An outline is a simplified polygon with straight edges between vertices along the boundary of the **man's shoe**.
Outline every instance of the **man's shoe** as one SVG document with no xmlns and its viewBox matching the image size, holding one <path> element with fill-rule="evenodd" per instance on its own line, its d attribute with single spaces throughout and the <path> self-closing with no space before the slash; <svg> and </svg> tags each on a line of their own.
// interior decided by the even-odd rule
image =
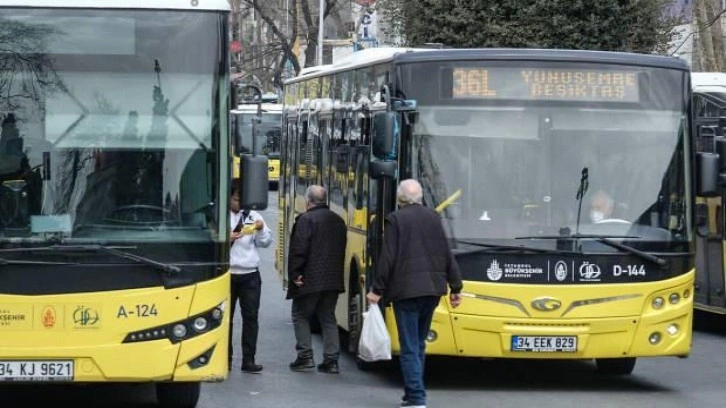
<svg viewBox="0 0 726 408">
<path fill-rule="evenodd" d="M 249 373 L 257 374 L 261 372 L 263 370 L 263 366 L 253 363 L 243 363 L 241 370 L 242 372 Z"/>
<path fill-rule="evenodd" d="M 317 371 L 320 372 L 328 373 L 333 374 L 337 374 L 339 373 L 339 369 L 338 362 L 333 360 L 327 360 L 329 361 L 325 361 L 317 366 Z"/>
<path fill-rule="evenodd" d="M 406 401 L 402 401 L 401 406 L 403 408 L 426 408 L 426 405 L 416 405 L 412 403 L 410 403 L 407 399 Z"/>
<path fill-rule="evenodd" d="M 290 369 L 294 371 L 303 371 L 314 368 L 315 366 L 313 358 L 303 358 L 297 357 L 296 360 L 289 365 Z"/>
</svg>

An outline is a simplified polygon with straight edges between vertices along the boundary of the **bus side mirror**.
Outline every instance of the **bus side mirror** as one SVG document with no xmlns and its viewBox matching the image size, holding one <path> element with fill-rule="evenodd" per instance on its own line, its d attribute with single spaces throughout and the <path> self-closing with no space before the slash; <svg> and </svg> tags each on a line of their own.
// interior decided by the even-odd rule
<svg viewBox="0 0 726 408">
<path fill-rule="evenodd" d="M 369 177 L 373 179 L 390 178 L 395 178 L 396 175 L 397 163 L 396 161 L 390 161 L 374 160 L 369 165 Z"/>
<path fill-rule="evenodd" d="M 721 185 L 724 186 L 726 181 L 725 176 L 726 178 L 726 137 L 720 136 L 714 138 L 715 148 L 715 152 L 718 156 L 718 163 L 720 178 Z"/>
<path fill-rule="evenodd" d="M 395 160 L 397 156 L 396 143 L 399 131 L 397 120 L 397 114 L 393 112 L 388 111 L 376 113 L 373 117 L 372 142 L 372 152 L 374 157 L 385 160 Z"/>
<path fill-rule="evenodd" d="M 701 152 L 698 153 L 696 158 L 697 170 L 697 196 L 715 196 L 719 194 L 719 155 L 714 153 Z"/>
<path fill-rule="evenodd" d="M 240 157 L 239 177 L 240 183 L 239 187 L 240 195 L 240 209 L 263 210 L 267 208 L 268 200 L 268 160 L 266 156 L 258 155 L 245 154 Z"/>
</svg>

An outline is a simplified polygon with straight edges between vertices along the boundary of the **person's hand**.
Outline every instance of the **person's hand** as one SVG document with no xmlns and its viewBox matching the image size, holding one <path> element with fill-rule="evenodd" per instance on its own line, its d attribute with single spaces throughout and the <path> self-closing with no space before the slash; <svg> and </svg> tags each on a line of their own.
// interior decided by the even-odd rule
<svg viewBox="0 0 726 408">
<path fill-rule="evenodd" d="M 256 230 L 262 230 L 264 227 L 264 222 L 261 220 L 257 220 L 254 225 Z"/>
<path fill-rule="evenodd" d="M 453 308 L 457 308 L 461 303 L 461 295 L 458 293 L 451 293 L 450 296 L 450 303 L 452 307 Z"/>
<path fill-rule="evenodd" d="M 303 281 L 303 277 L 302 275 L 298 275 L 294 280 L 293 278 L 293 284 L 298 287 L 299 287 L 303 286 L 304 282 Z"/>
<path fill-rule="evenodd" d="M 242 236 L 242 232 L 238 231 L 232 231 L 231 234 L 230 239 L 231 237 L 231 241 L 234 241 Z"/>
<path fill-rule="evenodd" d="M 372 304 L 377 304 L 381 298 L 381 296 L 376 294 L 371 291 L 366 296 L 367 300 Z"/>
</svg>

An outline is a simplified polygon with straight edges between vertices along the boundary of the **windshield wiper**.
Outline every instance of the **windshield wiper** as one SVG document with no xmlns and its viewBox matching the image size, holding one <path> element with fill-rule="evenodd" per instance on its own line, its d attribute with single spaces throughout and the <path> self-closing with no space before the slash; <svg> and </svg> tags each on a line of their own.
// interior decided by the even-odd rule
<svg viewBox="0 0 726 408">
<path fill-rule="evenodd" d="M 152 259 L 120 250 L 115 247 L 100 245 L 51 245 L 53 246 L 21 248 L 12 248 L 0 249 L 0 253 L 17 252 L 72 252 L 76 251 L 91 252 L 99 252 L 109 254 L 118 257 L 131 260 L 141 264 L 152 266 L 169 274 L 175 274 L 181 272 L 181 269 L 177 266 L 161 263 Z M 10 262 L 32 262 L 30 261 L 7 261 Z"/>
<path fill-rule="evenodd" d="M 637 236 L 617 235 L 609 236 L 595 235 L 573 234 L 575 235 L 553 236 L 533 236 L 515 237 L 515 239 L 548 239 L 569 240 L 585 238 L 586 239 L 594 239 L 602 243 L 615 248 L 635 255 L 641 258 L 649 261 L 663 268 L 667 266 L 667 261 L 663 258 L 653 255 L 635 248 L 612 240 L 612 238 L 621 239 L 627 239 L 638 238 Z"/>
<path fill-rule="evenodd" d="M 524 251 L 534 252 L 538 253 L 557 254 L 578 254 L 577 252 L 553 249 L 531 247 L 522 245 L 521 246 L 511 245 L 491 244 L 457 239 L 456 238 L 454 242 L 469 245 L 476 246 L 488 249 L 497 250 Z"/>
<path fill-rule="evenodd" d="M 11 260 L 0 258 L 0 265 L 67 265 L 73 263 L 57 262 L 34 261 L 26 260 Z"/>
</svg>

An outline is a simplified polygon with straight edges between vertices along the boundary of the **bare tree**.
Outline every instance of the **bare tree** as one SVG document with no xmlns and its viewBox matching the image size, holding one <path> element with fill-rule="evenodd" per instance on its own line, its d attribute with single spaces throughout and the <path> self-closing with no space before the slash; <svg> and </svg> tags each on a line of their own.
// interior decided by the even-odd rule
<svg viewBox="0 0 726 408">
<path fill-rule="evenodd" d="M 243 59 L 242 69 L 248 82 L 252 82 L 264 88 L 281 88 L 284 72 L 288 64 L 297 75 L 303 67 L 315 65 L 315 57 L 318 45 L 318 0 L 233 0 L 233 8 L 239 19 L 233 23 L 241 27 L 246 22 L 253 22 L 247 31 L 249 40 L 242 51 Z M 343 16 L 350 8 L 350 0 L 324 0 L 324 19 L 331 17 L 339 31 L 347 32 Z M 240 30 L 240 39 L 244 38 L 243 30 L 233 27 L 233 33 Z"/>
<path fill-rule="evenodd" d="M 12 111 L 20 109 L 24 104 L 29 102 L 34 103 L 40 110 L 44 109 L 43 102 L 46 95 L 56 91 L 62 91 L 66 89 L 64 83 L 54 69 L 52 61 L 46 51 L 48 40 L 58 34 L 54 28 L 35 24 L 26 24 L 21 22 L 0 18 L 0 111 Z"/>
<path fill-rule="evenodd" d="M 726 61 L 724 53 L 724 45 L 722 25 L 723 12 L 720 0 L 696 0 L 693 5 L 693 12 L 695 24 L 694 29 L 697 34 L 695 39 L 694 49 L 699 50 L 696 54 L 697 58 L 694 62 L 694 68 L 701 71 L 712 72 L 721 72 L 726 70 Z"/>
</svg>

